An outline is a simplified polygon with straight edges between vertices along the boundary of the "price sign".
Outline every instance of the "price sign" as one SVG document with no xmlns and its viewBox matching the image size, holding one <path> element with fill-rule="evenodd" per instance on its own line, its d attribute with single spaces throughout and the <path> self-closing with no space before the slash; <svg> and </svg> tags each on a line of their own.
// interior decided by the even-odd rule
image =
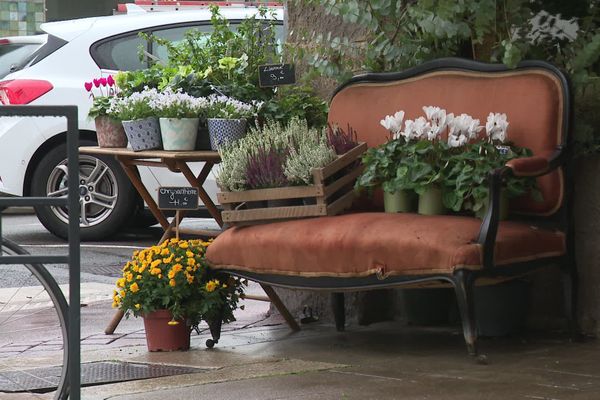
<svg viewBox="0 0 600 400">
<path fill-rule="evenodd" d="M 265 65 L 259 66 L 259 87 L 268 87 L 293 84 L 295 83 L 295 68 L 293 64 L 273 64 L 271 65 Z"/>
<path fill-rule="evenodd" d="M 193 210 L 198 208 L 198 199 L 199 193 L 197 188 L 193 187 L 159 187 L 158 192 L 158 205 L 160 209 L 171 210 Z"/>
</svg>

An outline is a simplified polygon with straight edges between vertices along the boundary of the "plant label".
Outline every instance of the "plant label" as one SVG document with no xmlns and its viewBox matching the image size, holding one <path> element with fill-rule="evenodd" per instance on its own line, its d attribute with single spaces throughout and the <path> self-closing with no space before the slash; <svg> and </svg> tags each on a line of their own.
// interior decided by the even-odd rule
<svg viewBox="0 0 600 400">
<path fill-rule="evenodd" d="M 170 210 L 193 210 L 198 208 L 198 202 L 199 194 L 198 189 L 194 187 L 159 187 L 158 192 L 158 205 L 159 209 Z"/>
<path fill-rule="evenodd" d="M 293 84 L 295 83 L 295 68 L 293 64 L 272 64 L 268 65 L 263 65 L 259 66 L 259 87 L 269 87 Z"/>
</svg>

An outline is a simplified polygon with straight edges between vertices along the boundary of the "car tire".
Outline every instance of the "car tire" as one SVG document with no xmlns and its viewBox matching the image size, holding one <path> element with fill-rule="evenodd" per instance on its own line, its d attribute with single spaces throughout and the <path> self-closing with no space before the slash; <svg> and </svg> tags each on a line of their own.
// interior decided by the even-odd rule
<svg viewBox="0 0 600 400">
<path fill-rule="evenodd" d="M 82 241 L 102 240 L 112 235 L 129 222 L 136 210 L 137 195 L 131 183 L 118 162 L 112 157 L 80 154 L 80 197 L 81 213 L 80 236 Z M 60 197 L 67 194 L 67 171 L 66 144 L 63 143 L 53 148 L 43 156 L 34 170 L 31 182 L 31 195 L 36 196 Z M 35 210 L 40 222 L 53 234 L 65 240 L 68 236 L 68 209 L 64 207 L 37 206 Z M 80 140 L 80 146 L 96 145 L 96 143 L 86 140 Z"/>
</svg>

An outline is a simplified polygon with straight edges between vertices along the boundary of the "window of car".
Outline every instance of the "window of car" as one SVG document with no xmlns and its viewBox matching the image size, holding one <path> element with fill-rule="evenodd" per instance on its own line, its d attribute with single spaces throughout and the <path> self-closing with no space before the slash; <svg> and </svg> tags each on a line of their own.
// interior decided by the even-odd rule
<svg viewBox="0 0 600 400">
<path fill-rule="evenodd" d="M 114 37 L 109 40 L 103 41 L 93 47 L 92 56 L 100 68 L 115 70 L 135 70 L 142 69 L 147 67 L 146 63 L 140 61 L 138 54 L 138 48 L 147 42 L 139 36 L 137 32 L 129 34 Z"/>
<path fill-rule="evenodd" d="M 16 44 L 0 44 L 0 79 L 16 69 L 19 64 L 39 48 L 41 44 L 29 44 L 20 43 Z"/>
<path fill-rule="evenodd" d="M 149 46 L 145 40 L 139 37 L 139 31 L 136 31 L 104 39 L 92 45 L 91 52 L 92 57 L 96 63 L 101 69 L 114 70 L 136 70 L 148 67 L 147 61 L 139 61 L 139 49 L 140 45 L 145 46 L 150 54 L 162 60 L 166 60 L 167 56 L 167 52 L 166 47 L 153 44 Z M 192 25 L 188 24 L 184 25 L 176 25 L 165 27 L 150 28 L 143 31 L 161 38 L 167 39 L 175 43 L 179 42 L 183 40 L 187 31 L 191 29 L 196 29 L 208 33 L 212 31 L 212 26 L 209 21 L 205 23 Z M 283 38 L 283 25 L 278 24 L 275 26 L 278 45 L 281 45 Z M 231 28 L 235 30 L 236 26 L 240 21 L 230 20 Z"/>
</svg>

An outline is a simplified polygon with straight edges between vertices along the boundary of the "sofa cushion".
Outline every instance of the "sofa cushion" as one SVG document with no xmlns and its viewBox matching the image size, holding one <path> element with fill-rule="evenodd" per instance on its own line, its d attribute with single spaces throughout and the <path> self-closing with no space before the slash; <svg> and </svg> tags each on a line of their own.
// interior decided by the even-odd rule
<svg viewBox="0 0 600 400">
<path fill-rule="evenodd" d="M 326 276 L 351 277 L 373 275 L 415 275 L 437 273 L 450 273 L 459 268 L 477 269 L 482 268 L 482 257 L 481 246 L 475 243 L 482 220 L 469 217 L 447 216 L 425 216 L 416 214 L 356 213 L 338 216 L 298 220 L 244 227 L 234 227 L 219 235 L 207 251 L 207 259 L 213 268 L 309 277 Z M 525 224 L 512 221 L 501 222 L 497 237 L 496 254 L 496 265 L 563 255 L 565 251 L 564 233 L 539 229 Z"/>
</svg>

